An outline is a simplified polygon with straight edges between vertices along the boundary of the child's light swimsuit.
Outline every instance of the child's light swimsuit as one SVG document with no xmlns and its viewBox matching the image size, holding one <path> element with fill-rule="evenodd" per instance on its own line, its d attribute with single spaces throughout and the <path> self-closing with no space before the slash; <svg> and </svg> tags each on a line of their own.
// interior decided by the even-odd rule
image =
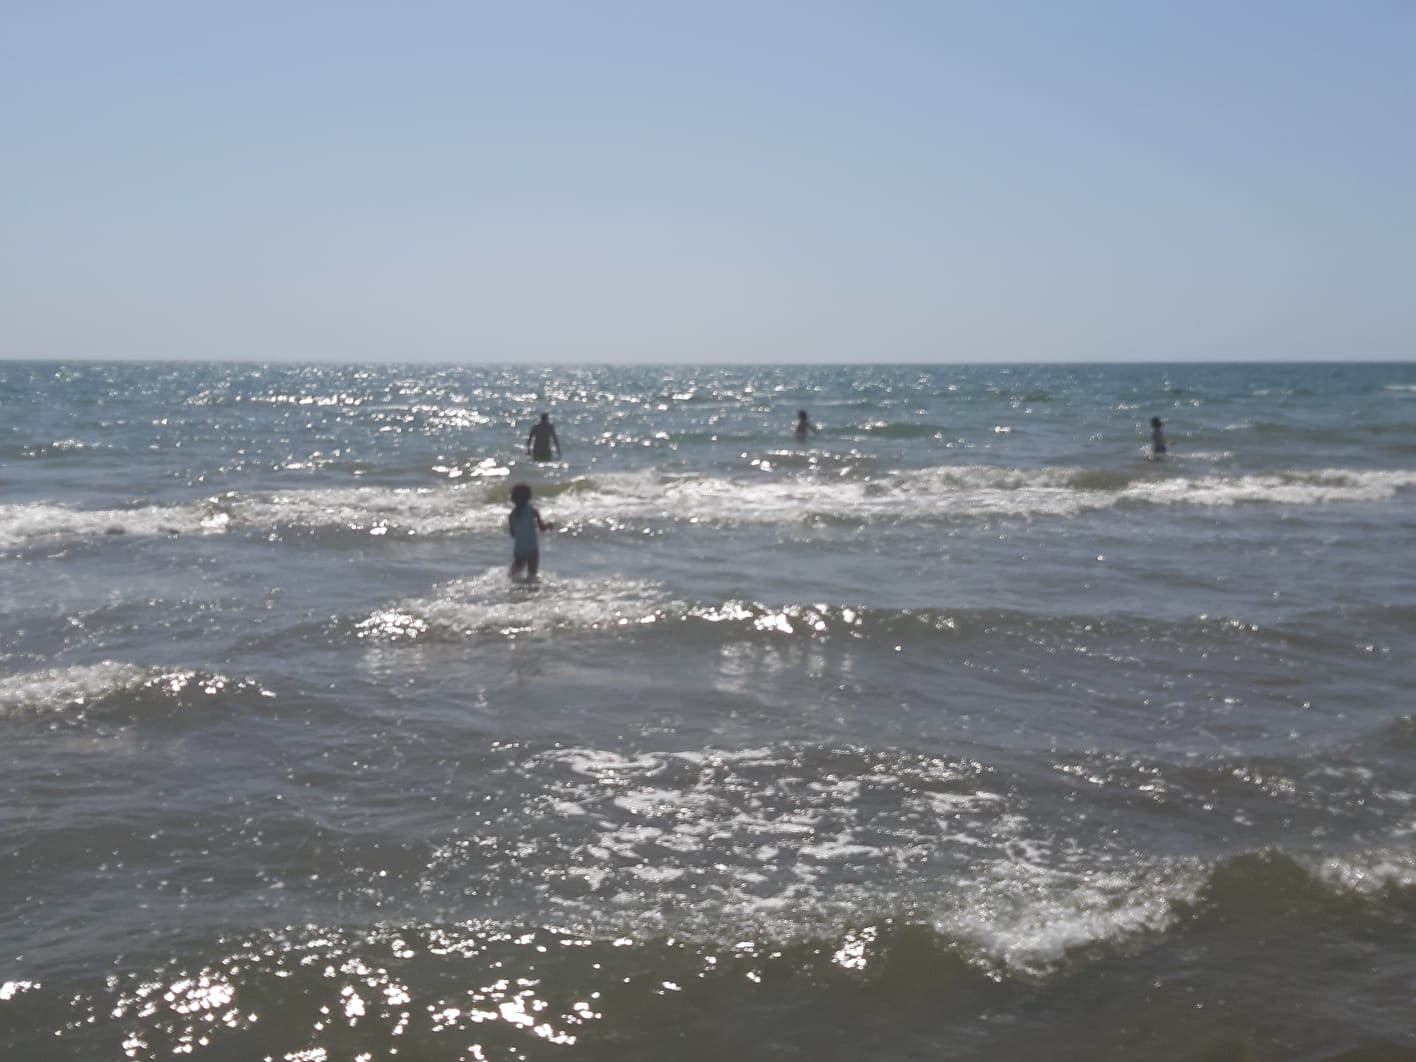
<svg viewBox="0 0 1416 1062">
<path fill-rule="evenodd" d="M 513 556 L 524 556 L 538 552 L 537 519 L 535 510 L 529 504 L 518 510 L 514 510 L 510 517 L 511 530 L 514 537 Z"/>
</svg>

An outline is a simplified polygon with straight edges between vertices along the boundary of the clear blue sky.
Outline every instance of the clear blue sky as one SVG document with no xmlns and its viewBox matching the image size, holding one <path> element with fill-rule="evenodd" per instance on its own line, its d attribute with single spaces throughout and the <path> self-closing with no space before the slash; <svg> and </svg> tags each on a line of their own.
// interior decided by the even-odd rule
<svg viewBox="0 0 1416 1062">
<path fill-rule="evenodd" d="M 0 21 L 0 357 L 320 359 L 510 362 L 707 362 L 1416 359 L 1416 2 L 1408 0 L 838 2 L 627 0 L 426 3 L 10 0 Z"/>
</svg>

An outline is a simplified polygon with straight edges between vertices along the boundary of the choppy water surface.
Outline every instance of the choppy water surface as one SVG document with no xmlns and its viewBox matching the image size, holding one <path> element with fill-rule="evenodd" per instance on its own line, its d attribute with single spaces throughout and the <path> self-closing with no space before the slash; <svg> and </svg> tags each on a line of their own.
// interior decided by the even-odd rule
<svg viewBox="0 0 1416 1062">
<path fill-rule="evenodd" d="M 142 365 L 0 362 L 0 727 L 6 748 L 0 844 L 0 1032 L 14 1059 L 382 1059 L 697 1058 L 1406 1060 L 1416 1049 L 1416 365 L 508 369 L 364 366 Z M 548 520 L 539 588 L 508 585 L 507 491 L 529 481 Z M 565 460 L 532 467 L 523 440 L 540 410 L 556 420 Z M 1150 416 L 1165 419 L 1171 456 L 1146 459 Z M 802 444 L 789 433 L 799 407 L 821 427 Z"/>
</svg>

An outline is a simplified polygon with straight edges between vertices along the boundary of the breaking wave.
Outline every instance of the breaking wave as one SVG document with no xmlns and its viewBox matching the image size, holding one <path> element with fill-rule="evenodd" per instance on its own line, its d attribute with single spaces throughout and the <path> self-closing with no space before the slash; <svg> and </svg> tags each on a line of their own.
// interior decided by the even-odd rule
<svg viewBox="0 0 1416 1062">
<path fill-rule="evenodd" d="M 174 711 L 233 694 L 275 697 L 254 682 L 196 669 L 144 666 L 119 661 L 105 661 L 95 664 L 43 670 L 0 677 L 0 717 L 40 716 L 56 713 L 81 716 L 91 713 L 135 716 Z"/>
<path fill-rule="evenodd" d="M 1072 882 L 1070 899 L 1055 891 L 1056 882 L 1005 881 L 984 900 L 974 919 L 931 919 L 913 911 L 860 911 L 829 926 L 781 937 L 733 924 L 713 933 L 607 932 L 576 924 L 483 918 L 442 922 L 388 922 L 369 926 L 303 925 L 194 937 L 183 950 L 136 970 L 130 967 L 52 988 L 36 978 L 0 984 L 0 1006 L 16 1048 L 40 1051 L 59 1041 L 90 1055 L 152 1060 L 185 1054 L 301 1060 L 366 1057 L 416 1045 L 420 1057 L 545 1058 L 576 1049 L 619 1058 L 625 1049 L 664 1041 L 665 1029 L 696 1029 L 701 1036 L 726 1013 L 747 1024 L 746 1039 L 771 1032 L 771 1017 L 800 1008 L 884 1008 L 883 1021 L 896 1020 L 911 1000 L 936 1016 L 942 1006 L 976 1007 L 1010 980 L 1065 977 L 1068 966 L 1010 968 L 1015 945 L 1032 956 L 1038 936 L 1075 955 L 1135 949 L 1138 937 L 1174 936 L 1212 920 L 1267 922 L 1271 932 L 1294 932 L 1311 909 L 1334 909 L 1344 902 L 1293 859 L 1257 852 L 1184 874 L 1181 886 L 1100 875 Z"/>
<path fill-rule="evenodd" d="M 859 523 L 1063 517 L 1116 507 L 1273 505 L 1312 506 L 1383 502 L 1416 485 L 1416 472 L 1337 469 L 1238 475 L 1173 475 L 1166 469 L 1015 468 L 988 466 L 939 466 L 919 470 L 862 474 L 846 465 L 837 475 L 764 473 L 756 478 L 648 472 L 607 473 L 536 484 L 537 500 L 566 530 L 640 528 L 647 523 L 720 526 L 824 520 Z M 180 505 L 90 511 L 52 503 L 23 503 L 0 507 L 0 547 L 124 534 L 145 535 L 304 530 L 383 536 L 483 533 L 499 529 L 507 509 L 505 484 L 499 480 L 475 480 L 465 484 L 402 488 L 377 486 L 224 494 Z"/>
</svg>

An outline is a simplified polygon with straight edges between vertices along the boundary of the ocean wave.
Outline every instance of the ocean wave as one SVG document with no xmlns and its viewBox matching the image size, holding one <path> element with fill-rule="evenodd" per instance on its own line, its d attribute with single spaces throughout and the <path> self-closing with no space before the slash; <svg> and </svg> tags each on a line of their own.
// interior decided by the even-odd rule
<svg viewBox="0 0 1416 1062">
<path fill-rule="evenodd" d="M 0 718 L 61 713 L 82 717 L 92 713 L 135 717 L 190 708 L 196 701 L 236 694 L 272 697 L 276 695 L 251 681 L 193 669 L 147 666 L 118 661 L 104 661 L 96 664 L 75 666 L 11 675 L 0 678 Z"/>
<path fill-rule="evenodd" d="M 0 548 L 12 548 L 47 542 L 96 539 L 105 536 L 121 535 L 152 536 L 176 534 L 216 533 L 226 529 L 224 519 L 197 506 L 149 506 L 125 509 L 90 510 L 43 502 L 31 502 L 0 506 Z"/>
<path fill-rule="evenodd" d="M 452 839 L 432 853 L 418 892 L 436 896 L 478 874 L 502 881 L 530 878 L 565 923 L 589 935 L 685 937 L 707 943 L 833 935 L 872 917 L 913 921 L 929 927 L 946 951 L 991 977 L 1053 978 L 1101 954 L 1143 946 L 1194 923 L 1289 912 L 1298 917 L 1356 902 L 1378 902 L 1416 889 L 1416 864 L 1399 828 L 1386 848 L 1243 852 L 1218 859 L 1146 853 L 1059 836 L 992 767 L 969 760 L 849 746 L 773 746 L 732 750 L 623 753 L 588 747 L 555 748 L 532 754 L 516 768 L 541 783 L 508 834 L 489 821 L 475 836 Z"/>
<path fill-rule="evenodd" d="M 1416 893 L 1416 855 L 1408 850 L 1376 849 L 1337 854 L 1286 852 L 1272 848 L 1237 855 L 1210 866 L 1196 895 L 1178 908 L 1188 921 L 1241 923 L 1287 919 L 1309 919 L 1327 912 L 1336 912 L 1354 903 L 1379 904 L 1398 895 Z"/>
<path fill-rule="evenodd" d="M 563 630 L 607 630 L 652 624 L 666 617 L 667 598 L 655 583 L 618 578 L 561 578 L 546 576 L 538 584 L 510 583 L 503 569 L 497 569 L 442 585 L 433 596 L 407 599 L 376 611 L 352 624 L 355 637 L 377 641 L 460 638 L 490 634 L 510 637 Z"/>
<path fill-rule="evenodd" d="M 865 637 L 937 638 L 939 634 L 991 633 L 999 627 L 1035 623 L 1017 613 L 995 610 L 953 613 L 929 609 L 879 609 L 823 603 L 775 605 L 736 599 L 710 603 L 688 602 L 673 598 L 656 582 L 615 577 L 590 578 L 545 576 L 536 584 L 511 584 L 502 568 L 449 582 L 427 597 L 404 599 L 352 623 L 356 636 L 378 641 L 458 639 L 478 635 L 512 636 L 559 631 L 644 631 L 683 623 L 728 637 L 763 634 L 821 640 L 835 636 Z M 1062 621 L 1068 627 L 1092 627 L 1095 621 Z"/>
<path fill-rule="evenodd" d="M 538 503 L 568 527 L 642 527 L 648 523 L 717 526 L 796 523 L 824 520 L 852 523 L 902 523 L 929 520 L 1066 517 L 1108 508 L 1144 506 L 1327 505 L 1391 500 L 1399 490 L 1416 486 L 1416 472 L 1327 470 L 1241 475 L 1176 475 L 1150 465 L 1134 470 L 1059 468 L 1028 469 L 994 466 L 943 466 L 889 473 L 860 472 L 847 465 L 830 474 L 766 475 L 748 479 L 710 475 L 644 472 L 604 473 L 535 485 Z M 456 498 L 456 514 L 444 509 L 454 501 L 433 491 L 403 503 L 385 498 L 390 521 L 425 534 L 499 524 L 505 507 L 502 487 Z M 495 509 L 489 516 L 464 508 L 479 499 Z M 340 520 L 357 525 L 357 517 L 339 506 Z M 371 497 L 358 497 L 347 507 L 368 506 Z M 286 506 L 299 505 L 297 498 L 283 497 Z M 339 507 L 337 497 L 319 502 Z"/>
<path fill-rule="evenodd" d="M 438 585 L 427 595 L 399 600 L 359 618 L 337 622 L 336 629 L 373 642 L 450 641 L 489 636 L 513 637 L 557 633 L 655 634 L 672 630 L 675 637 L 714 641 L 764 638 L 821 643 L 842 639 L 898 645 L 937 645 L 945 640 L 963 644 L 1011 636 L 1039 646 L 1064 644 L 1074 653 L 1114 652 L 1114 638 L 1182 644 L 1229 645 L 1258 642 L 1275 647 L 1328 647 L 1330 639 L 1301 626 L 1259 625 L 1236 617 L 1204 615 L 1168 620 L 1142 616 L 1052 615 L 1002 608 L 882 608 L 853 603 L 811 602 L 773 603 L 741 598 L 690 602 L 673 596 L 658 582 L 614 576 L 582 577 L 545 574 L 537 584 L 511 583 L 501 567 Z"/>
<path fill-rule="evenodd" d="M 477 879 L 535 882 L 560 923 L 588 936 L 685 939 L 728 949 L 747 939 L 774 946 L 804 937 L 833 941 L 840 968 L 860 971 L 877 959 L 842 937 L 874 919 L 914 921 L 934 932 L 944 952 L 988 977 L 1049 977 L 1086 952 L 1163 932 L 1204 886 L 1198 862 L 1079 850 L 1057 842 L 991 769 L 972 761 L 849 747 L 789 747 L 626 754 L 572 746 L 536 753 L 519 768 L 543 781 L 515 824 L 485 823 L 473 836 L 452 838 L 434 851 L 416 889 L 422 896 L 463 895 Z"/>
<path fill-rule="evenodd" d="M 823 520 L 857 524 L 1013 518 L 1069 517 L 1109 508 L 1147 506 L 1225 507 L 1239 505 L 1317 506 L 1387 501 L 1416 484 L 1416 471 L 1315 470 L 1236 475 L 1188 475 L 1148 464 L 1138 469 L 1018 468 L 999 466 L 942 466 L 880 474 L 847 464 L 834 470 L 780 475 L 763 466 L 758 478 L 646 471 L 596 474 L 535 483 L 536 501 L 570 531 L 668 525 L 791 524 Z M 0 506 L 0 546 L 118 534 L 145 535 L 291 529 L 381 536 L 483 533 L 499 529 L 508 508 L 507 485 L 499 475 L 456 484 L 425 487 L 368 486 L 225 494 L 177 505 L 87 511 L 49 502 Z"/>
<path fill-rule="evenodd" d="M 1416 472 L 1336 470 L 1292 471 L 1271 474 L 1178 476 L 1150 467 L 1129 471 L 1058 468 L 1028 469 L 988 466 L 940 466 L 920 470 L 854 475 L 848 466 L 831 475 L 762 476 L 756 479 L 652 471 L 597 474 L 535 484 L 537 503 L 555 509 L 558 520 L 589 525 L 629 520 L 718 525 L 794 522 L 814 518 L 858 521 L 1063 516 L 1120 505 L 1225 506 L 1240 504 L 1320 505 L 1390 500 L 1400 489 L 1416 486 Z M 425 535 L 499 526 L 507 507 L 505 483 L 443 488 L 365 488 L 282 493 L 229 499 L 233 520 L 240 525 L 267 526 L 285 523 L 365 529 L 380 523 Z"/>
<path fill-rule="evenodd" d="M 6 981 L 0 994 L 13 1044 L 26 1058 L 51 1056 L 57 1039 L 71 1055 L 152 1060 L 183 1055 L 311 1061 L 413 1053 L 422 1058 L 519 1059 L 661 1057 L 709 1058 L 812 1054 L 821 1057 L 920 1057 L 920 1043 L 945 1056 L 1016 1057 L 1061 1057 L 1131 1056 L 1146 1032 L 1092 1030 L 1093 1013 L 1074 1014 L 1075 996 L 1058 1001 L 1016 992 L 965 961 L 947 933 L 904 915 L 852 920 L 829 932 L 777 940 L 753 935 L 709 941 L 644 934 L 595 934 L 566 924 L 507 919 L 384 922 L 374 925 L 317 924 L 184 936 L 177 952 L 128 955 L 114 969 L 51 985 L 29 977 Z M 1204 1057 L 1239 1057 L 1257 1041 L 1253 1026 L 1273 1006 L 1271 994 L 1258 1003 L 1242 999 L 1193 1021 L 1218 1025 L 1224 1051 Z M 1392 1060 L 1409 1054 L 1359 1024 L 1310 1058 Z M 1166 1003 L 1173 970 L 1135 986 L 1117 977 L 1102 983 L 1128 1017 Z M 1148 1059 L 1191 1059 L 1210 1042 L 1193 1022 L 1169 1022 L 1158 1033 L 1183 1043 L 1146 1045 Z M 1017 1005 L 1043 1011 L 1065 1007 L 1067 1014 L 1037 1027 L 1005 1018 Z M 1183 980 L 1175 1007 L 1197 1008 L 1192 984 Z M 983 1032 L 959 1020 L 981 1012 L 992 1019 Z M 1367 1044 L 1337 1056 L 1333 1044 Z"/>
<path fill-rule="evenodd" d="M 869 419 L 843 425 L 831 433 L 851 437 L 867 438 L 873 440 L 887 439 L 892 440 L 941 439 L 945 437 L 944 428 L 940 425 L 928 423 L 892 421 L 881 419 Z"/>
<path fill-rule="evenodd" d="M 36 443 L 19 446 L 5 446 L 0 453 L 28 458 L 66 457 L 92 450 L 114 450 L 114 445 L 108 442 L 93 442 L 78 438 L 64 438 L 45 443 Z"/>
<path fill-rule="evenodd" d="M 473 1036 L 486 1057 L 543 1057 L 553 1049 L 620 1046 L 648 1025 L 670 1027 L 727 1011 L 780 1013 L 809 999 L 828 1009 L 847 1000 L 894 1007 L 916 999 L 932 1014 L 951 1002 L 974 1009 L 983 993 L 1063 984 L 1104 962 L 1156 953 L 1155 968 L 1171 968 L 1175 947 L 1331 932 L 1336 924 L 1356 925 L 1363 934 L 1416 896 L 1416 865 L 1408 846 L 1339 851 L 1265 848 L 1211 859 L 1071 844 L 1030 820 L 1026 800 L 985 764 L 894 749 L 774 745 L 757 748 L 626 752 L 587 746 L 508 750 L 509 768 L 545 782 L 517 815 L 472 819 L 431 849 L 325 828 L 318 878 L 379 883 L 378 908 L 398 913 L 371 923 L 309 920 L 301 925 L 164 935 L 150 955 L 138 944 L 97 973 L 73 977 L 27 967 L 0 987 L 0 1014 L 27 1048 L 62 1035 L 70 1050 L 104 1058 L 119 1041 L 145 1060 L 208 1049 L 221 1057 L 341 1057 L 384 1045 L 417 1044 L 424 1054 L 453 1057 Z M 522 878 L 535 884 L 536 904 L 503 917 L 467 912 L 510 893 Z M 263 840 L 273 868 L 311 847 L 294 828 Z M 397 877 L 400 857 L 415 865 L 416 880 Z"/>
<path fill-rule="evenodd" d="M 1306 861 L 1306 868 L 1325 888 L 1338 893 L 1364 898 L 1383 897 L 1403 892 L 1416 894 L 1416 851 L 1408 850 L 1379 849 L 1359 853 L 1317 858 Z M 1416 830 L 1408 829 L 1406 833 L 1409 837 Z"/>
<path fill-rule="evenodd" d="M 1136 888 L 1139 879 L 1098 873 L 1071 880 L 1072 902 L 1061 911 L 1051 881 L 1002 878 L 984 900 L 975 924 L 953 925 L 909 909 L 842 911 L 833 925 L 781 934 L 731 923 L 710 932 L 663 932 L 660 925 L 606 929 L 573 922 L 502 919 L 388 920 L 372 925 L 309 924 L 189 938 L 175 954 L 127 965 L 79 984 L 28 978 L 5 982 L 0 997 L 13 1028 L 38 1043 L 63 1028 L 70 1044 L 130 1041 L 141 1058 L 171 1057 L 201 1045 L 235 1058 L 242 1047 L 289 1058 L 328 1058 L 322 1046 L 310 1053 L 286 1054 L 291 1044 L 359 1045 L 413 1043 L 439 1057 L 474 1035 L 486 1057 L 522 1057 L 524 1051 L 623 1042 L 647 1023 L 675 1025 L 694 1013 L 781 1008 L 808 995 L 825 1005 L 877 989 L 876 1004 L 923 998 L 934 1011 L 952 996 L 976 997 L 1001 981 L 1033 982 L 1060 979 L 1107 953 L 1120 954 L 1210 925 L 1238 924 L 1241 932 L 1296 932 L 1346 903 L 1284 855 L 1250 852 L 1186 878 L 1182 888 Z M 988 940 L 980 962 L 977 925 L 999 916 L 1009 929 Z M 1063 961 L 1033 966 L 1034 938 L 1047 939 Z M 1009 968 L 1012 940 L 1024 939 L 1028 966 Z"/>
<path fill-rule="evenodd" d="M 497 479 L 443 487 L 367 487 L 280 491 L 267 494 L 231 494 L 219 499 L 233 529 L 289 529 L 328 530 L 380 537 L 386 535 L 437 535 L 498 530 L 509 509 L 506 484 Z"/>
<path fill-rule="evenodd" d="M 1155 861 L 1149 868 L 1139 867 L 1135 858 L 1118 861 L 1097 854 L 1088 865 L 1056 867 L 1021 861 L 996 861 L 960 880 L 958 893 L 942 900 L 929 922 L 933 931 L 948 941 L 950 949 L 993 976 L 1040 978 L 1055 975 L 1073 964 L 1093 959 L 1101 952 L 1134 945 L 1162 934 L 1178 921 L 1180 911 L 1203 890 L 1204 876 L 1194 860 Z"/>
</svg>

